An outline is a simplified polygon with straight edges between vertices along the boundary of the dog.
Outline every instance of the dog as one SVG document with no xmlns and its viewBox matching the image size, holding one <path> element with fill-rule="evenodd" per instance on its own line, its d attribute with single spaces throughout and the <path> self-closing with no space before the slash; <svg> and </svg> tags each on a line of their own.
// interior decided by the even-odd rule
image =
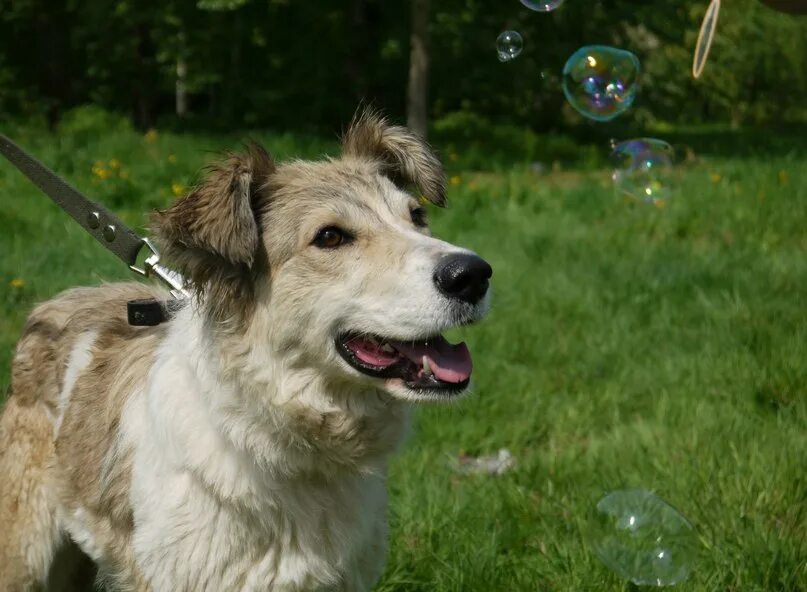
<svg viewBox="0 0 807 592">
<path fill-rule="evenodd" d="M 89 590 L 93 582 L 113 590 L 137 592 L 230 591 L 361 591 L 370 589 L 382 573 L 388 541 L 386 478 L 388 460 L 407 433 L 410 401 L 450 401 L 467 391 L 473 363 L 465 344 L 452 345 L 439 334 L 447 329 L 479 321 L 489 308 L 490 265 L 472 252 L 430 236 L 424 203 L 445 204 L 445 179 L 439 159 L 417 135 L 371 111 L 359 112 L 344 135 L 340 158 L 277 163 L 257 144 L 212 166 L 196 189 L 152 217 L 151 228 L 172 264 L 187 279 L 193 294 L 163 323 L 149 328 L 127 324 L 126 302 L 144 298 L 168 299 L 166 292 L 138 282 L 72 289 L 36 307 L 27 321 L 13 358 L 11 385 L 0 423 L 0 591 Z"/>
</svg>

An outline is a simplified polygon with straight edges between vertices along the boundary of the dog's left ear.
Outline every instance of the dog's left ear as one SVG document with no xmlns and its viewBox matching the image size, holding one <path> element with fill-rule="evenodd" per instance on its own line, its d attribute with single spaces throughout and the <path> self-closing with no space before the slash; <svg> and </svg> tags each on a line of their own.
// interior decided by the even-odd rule
<svg viewBox="0 0 807 592">
<path fill-rule="evenodd" d="M 343 153 L 349 156 L 374 159 L 382 163 L 385 173 L 398 185 L 414 184 L 429 201 L 441 207 L 445 205 L 446 185 L 442 165 L 427 142 L 406 127 L 390 125 L 388 121 L 369 108 L 355 116 L 343 139 Z"/>
<path fill-rule="evenodd" d="M 273 161 L 265 149 L 257 144 L 251 144 L 243 154 L 232 154 L 220 163 L 210 167 L 204 180 L 186 196 L 180 199 L 167 209 L 153 214 L 151 226 L 164 250 L 164 254 L 193 285 L 216 315 L 224 312 L 224 301 L 240 296 L 246 296 L 245 291 L 251 291 L 252 272 L 258 256 L 260 241 L 260 230 L 256 212 L 260 211 L 263 187 L 275 169 Z"/>
</svg>

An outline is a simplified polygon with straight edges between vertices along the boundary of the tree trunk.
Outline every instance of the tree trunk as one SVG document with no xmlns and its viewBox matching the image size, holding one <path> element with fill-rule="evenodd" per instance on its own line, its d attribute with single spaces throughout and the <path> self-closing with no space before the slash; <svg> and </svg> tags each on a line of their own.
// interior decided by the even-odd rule
<svg viewBox="0 0 807 592">
<path fill-rule="evenodd" d="M 428 82 L 429 60 L 429 24 L 430 0 L 411 0 L 412 5 L 410 49 L 410 61 L 408 85 L 407 112 L 407 122 L 409 127 L 425 139 L 427 135 L 428 125 Z"/>
<path fill-rule="evenodd" d="M 243 9 L 233 11 L 231 24 L 233 37 L 230 44 L 229 67 L 224 77 L 224 85 L 222 91 L 222 107 L 224 120 L 228 122 L 236 121 L 243 123 L 245 102 L 243 98 L 243 91 L 241 77 L 242 55 L 242 40 L 246 38 L 247 23 L 245 19 Z"/>
<path fill-rule="evenodd" d="M 187 73 L 186 50 L 186 42 L 184 30 L 181 30 L 178 35 L 179 49 L 176 64 L 175 108 L 176 114 L 180 119 L 187 115 L 188 108 L 187 97 Z"/>
<path fill-rule="evenodd" d="M 155 109 L 153 93 L 156 86 L 154 82 L 156 69 L 154 65 L 154 58 L 156 51 L 150 36 L 150 29 L 144 23 L 137 23 L 133 30 L 136 37 L 134 64 L 134 75 L 131 82 L 135 126 L 139 129 L 148 129 L 154 126 L 155 118 Z"/>
<path fill-rule="evenodd" d="M 368 99 L 367 94 L 367 60 L 371 50 L 368 42 L 370 31 L 367 21 L 367 0 L 353 0 L 351 9 L 350 22 L 351 30 L 356 33 L 348 37 L 349 49 L 346 62 L 346 71 L 355 102 L 360 102 Z"/>
</svg>

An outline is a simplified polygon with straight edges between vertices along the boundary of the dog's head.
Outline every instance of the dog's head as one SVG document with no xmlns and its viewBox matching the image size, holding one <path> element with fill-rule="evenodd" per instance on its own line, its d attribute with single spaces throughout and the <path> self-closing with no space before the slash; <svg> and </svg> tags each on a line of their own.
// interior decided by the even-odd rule
<svg viewBox="0 0 807 592">
<path fill-rule="evenodd" d="M 446 398 L 466 390 L 471 372 L 471 358 L 465 344 L 452 345 L 440 335 L 449 328 L 478 321 L 487 311 L 490 265 L 472 252 L 431 237 L 422 198 L 442 207 L 445 200 L 445 183 L 441 165 L 427 144 L 405 128 L 393 126 L 368 111 L 354 120 L 344 138 L 342 158 L 317 162 L 295 161 L 277 166 L 263 149 L 254 145 L 246 154 L 233 156 L 211 170 L 204 182 L 186 197 L 154 217 L 154 225 L 169 258 L 194 285 L 208 319 L 223 330 L 243 332 L 297 368 L 312 368 L 336 381 L 358 381 L 379 387 L 396 397 L 408 399 Z M 406 191 L 413 186 L 419 194 Z"/>
</svg>

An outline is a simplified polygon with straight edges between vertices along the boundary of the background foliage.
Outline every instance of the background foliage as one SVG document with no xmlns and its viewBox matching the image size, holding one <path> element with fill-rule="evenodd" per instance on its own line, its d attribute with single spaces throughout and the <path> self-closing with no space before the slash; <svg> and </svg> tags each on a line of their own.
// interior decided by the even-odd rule
<svg viewBox="0 0 807 592">
<path fill-rule="evenodd" d="M 292 2 L 288 0 L 168 0 L 154 4 L 125 0 L 0 0 L 0 115 L 46 116 L 52 124 L 68 109 L 89 102 L 127 114 L 143 129 L 173 117 L 177 60 L 186 62 L 191 115 L 183 126 L 277 126 L 333 131 L 343 125 L 360 100 L 370 100 L 397 118 L 403 117 L 409 40 L 409 3 L 378 0 L 348 0 L 340 2 Z M 493 121 L 538 131 L 585 130 L 592 128 L 565 105 L 558 79 L 565 59 L 582 44 L 614 44 L 634 51 L 641 58 L 645 74 L 637 107 L 621 121 L 634 124 L 715 122 L 764 124 L 804 120 L 807 110 L 807 21 L 774 12 L 754 0 L 734 0 L 723 8 L 710 63 L 702 80 L 692 81 L 689 72 L 697 31 L 708 2 L 645 2 L 638 0 L 570 1 L 551 15 L 529 11 L 517 1 L 442 0 L 433 3 L 431 18 L 431 108 L 433 119 L 450 127 L 473 116 L 478 126 Z M 499 64 L 493 46 L 497 34 L 508 27 L 519 30 L 527 41 L 523 55 L 510 64 Z"/>
</svg>

